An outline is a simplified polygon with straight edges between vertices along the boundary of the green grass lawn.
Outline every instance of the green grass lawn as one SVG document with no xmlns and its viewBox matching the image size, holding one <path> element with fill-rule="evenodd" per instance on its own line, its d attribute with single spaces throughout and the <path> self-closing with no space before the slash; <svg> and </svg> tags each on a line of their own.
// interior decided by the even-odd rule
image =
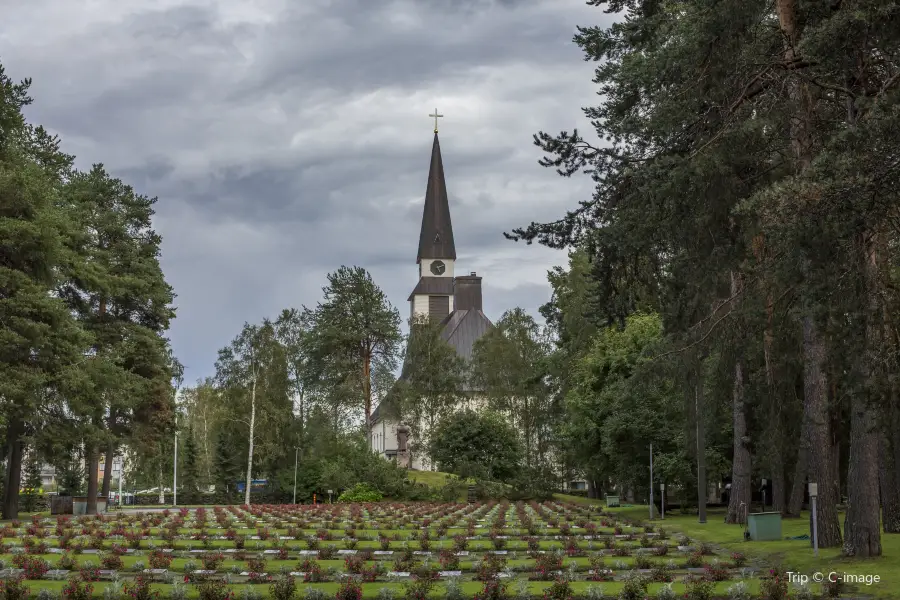
<svg viewBox="0 0 900 600">
<path fill-rule="evenodd" d="M 430 487 L 439 488 L 444 486 L 448 481 L 450 477 L 447 473 L 431 471 L 416 471 L 410 470 L 408 473 L 408 479 L 413 482 L 423 484 Z"/>
<path fill-rule="evenodd" d="M 882 534 L 883 555 L 877 558 L 857 559 L 842 557 L 840 548 L 819 549 L 819 557 L 815 556 L 809 540 L 788 540 L 760 542 L 743 540 L 743 526 L 724 524 L 724 509 L 708 511 L 707 523 L 700 525 L 695 514 L 668 513 L 664 519 L 654 521 L 670 532 L 680 532 L 695 540 L 712 543 L 732 552 L 739 552 L 747 556 L 749 565 L 760 567 L 781 567 L 787 570 L 813 577 L 814 573 L 847 573 L 860 576 L 880 576 L 880 581 L 867 586 L 858 584 L 853 587 L 857 593 L 883 598 L 900 598 L 900 534 Z M 809 513 L 804 513 L 800 519 L 784 519 L 783 524 L 783 537 L 809 535 Z M 636 520 L 647 521 L 649 517 L 649 507 L 645 505 L 625 508 L 613 508 L 605 510 Z M 603 504 L 599 501 L 574 496 L 558 495 L 559 499 L 581 504 Z M 843 524 L 843 513 L 839 516 Z"/>
</svg>

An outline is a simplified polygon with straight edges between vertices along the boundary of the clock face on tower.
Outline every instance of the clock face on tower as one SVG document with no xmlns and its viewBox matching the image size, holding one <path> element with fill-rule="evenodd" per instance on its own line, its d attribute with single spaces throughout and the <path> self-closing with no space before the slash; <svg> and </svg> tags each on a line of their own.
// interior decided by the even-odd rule
<svg viewBox="0 0 900 600">
<path fill-rule="evenodd" d="M 439 276 L 444 274 L 446 269 L 445 263 L 439 260 L 433 261 L 430 266 L 430 269 L 433 274 Z"/>
</svg>

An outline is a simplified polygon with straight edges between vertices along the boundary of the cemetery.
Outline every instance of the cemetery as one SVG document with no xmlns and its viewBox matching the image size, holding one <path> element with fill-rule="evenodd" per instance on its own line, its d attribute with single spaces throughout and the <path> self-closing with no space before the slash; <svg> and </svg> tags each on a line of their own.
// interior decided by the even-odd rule
<svg viewBox="0 0 900 600">
<path fill-rule="evenodd" d="M 26 522 L 13 521 L 2 527 L 2 574 L 5 592 L 38 595 L 44 590 L 74 598 L 125 593 L 137 598 L 200 598 L 204 600 L 224 600 L 232 596 L 288 598 L 423 598 L 428 596 L 454 598 L 624 598 L 786 598 L 779 589 L 798 599 L 814 590 L 789 584 L 787 575 L 748 565 L 742 552 L 728 551 L 666 531 L 661 520 L 650 525 L 630 517 L 634 511 L 612 512 L 597 506 L 557 499 L 545 502 L 409 503 L 232 506 L 46 518 L 36 515 Z"/>
</svg>

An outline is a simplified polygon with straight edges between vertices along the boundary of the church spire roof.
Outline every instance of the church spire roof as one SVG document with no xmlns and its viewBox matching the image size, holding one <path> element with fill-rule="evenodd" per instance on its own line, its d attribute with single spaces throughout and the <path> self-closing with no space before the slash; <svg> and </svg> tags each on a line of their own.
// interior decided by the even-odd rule
<svg viewBox="0 0 900 600">
<path fill-rule="evenodd" d="M 423 259 L 456 259 L 456 254 L 444 173 L 437 130 L 435 132 L 425 199 L 417 259 L 417 264 Z"/>
</svg>

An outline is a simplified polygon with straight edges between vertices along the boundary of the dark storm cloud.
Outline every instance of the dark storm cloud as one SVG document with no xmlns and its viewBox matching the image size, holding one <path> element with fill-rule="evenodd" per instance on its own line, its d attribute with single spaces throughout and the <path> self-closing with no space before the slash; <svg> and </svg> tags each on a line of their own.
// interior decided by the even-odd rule
<svg viewBox="0 0 900 600">
<path fill-rule="evenodd" d="M 535 164 L 540 154 L 530 143 L 534 131 L 582 128 L 580 107 L 595 102 L 591 68 L 570 41 L 577 24 L 596 24 L 607 16 L 579 0 L 134 0 L 93 0 L 90 4 L 50 0 L 30 0 L 5 6 L 0 32 L 0 57 L 13 78 L 33 77 L 35 102 L 27 116 L 62 136 L 64 150 L 77 155 L 80 169 L 99 161 L 141 193 L 159 197 L 155 226 L 164 237 L 163 266 L 178 295 L 178 316 L 170 336 L 190 380 L 211 373 L 217 350 L 235 335 L 242 323 L 273 315 L 286 306 L 316 305 L 327 273 L 346 263 L 367 267 L 406 319 L 407 297 L 416 280 L 415 254 L 432 139 L 430 113 L 436 105 L 443 114 L 441 140 L 461 274 L 474 270 L 484 277 L 485 309 L 494 320 L 516 304 L 534 314 L 549 297 L 545 271 L 565 255 L 505 241 L 501 232 L 532 222 L 556 218 L 591 191 L 587 179 L 564 180 Z"/>
</svg>

